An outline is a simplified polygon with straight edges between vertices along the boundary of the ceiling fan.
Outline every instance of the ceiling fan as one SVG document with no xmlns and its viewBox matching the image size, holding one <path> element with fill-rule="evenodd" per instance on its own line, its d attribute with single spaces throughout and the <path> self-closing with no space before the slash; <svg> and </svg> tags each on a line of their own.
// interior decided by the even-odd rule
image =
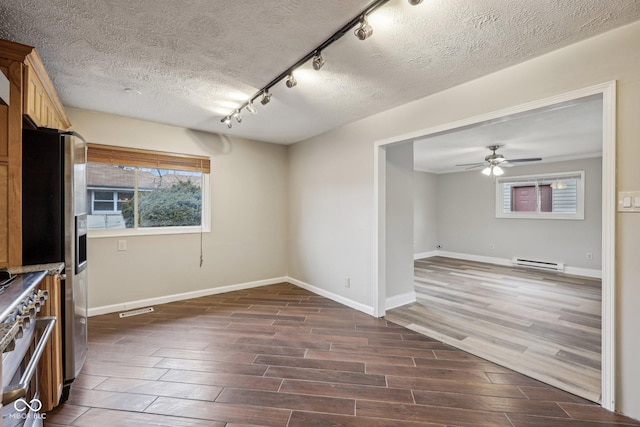
<svg viewBox="0 0 640 427">
<path fill-rule="evenodd" d="M 514 163 L 538 161 L 543 159 L 539 157 L 535 158 L 505 159 L 503 155 L 495 153 L 502 145 L 492 145 L 487 147 L 488 149 L 492 151 L 492 154 L 486 156 L 484 162 L 462 164 L 454 165 L 460 167 L 466 167 L 465 171 L 485 166 L 482 173 L 488 176 L 501 176 L 504 172 L 502 168 L 515 166 Z"/>
</svg>

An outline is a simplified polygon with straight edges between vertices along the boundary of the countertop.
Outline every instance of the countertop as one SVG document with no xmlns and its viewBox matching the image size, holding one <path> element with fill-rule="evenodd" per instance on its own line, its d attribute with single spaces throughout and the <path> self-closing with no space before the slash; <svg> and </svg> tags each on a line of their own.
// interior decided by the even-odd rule
<svg viewBox="0 0 640 427">
<path fill-rule="evenodd" d="M 62 272 L 65 266 L 64 262 L 59 262 L 57 263 L 53 263 L 34 265 L 15 267 L 10 267 L 7 269 L 11 274 L 15 274 L 17 275 L 32 272 L 46 270 L 48 275 L 53 275 L 58 274 Z"/>
</svg>

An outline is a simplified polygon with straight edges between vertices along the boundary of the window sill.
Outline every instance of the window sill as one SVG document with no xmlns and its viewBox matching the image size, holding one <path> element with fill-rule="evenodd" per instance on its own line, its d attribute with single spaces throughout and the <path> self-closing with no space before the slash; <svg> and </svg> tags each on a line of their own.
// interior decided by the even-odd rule
<svg viewBox="0 0 640 427">
<path fill-rule="evenodd" d="M 179 227 L 181 228 L 173 227 L 161 228 L 131 229 L 90 230 L 88 232 L 88 239 L 101 238 L 124 237 L 139 236 L 169 235 L 190 234 L 209 233 L 211 228 L 205 227 Z"/>
<path fill-rule="evenodd" d="M 505 213 L 501 214 L 497 214 L 496 217 L 498 219 L 525 219 L 548 220 L 584 220 L 584 214 L 565 214 L 551 213 L 547 214 L 541 213 Z"/>
</svg>

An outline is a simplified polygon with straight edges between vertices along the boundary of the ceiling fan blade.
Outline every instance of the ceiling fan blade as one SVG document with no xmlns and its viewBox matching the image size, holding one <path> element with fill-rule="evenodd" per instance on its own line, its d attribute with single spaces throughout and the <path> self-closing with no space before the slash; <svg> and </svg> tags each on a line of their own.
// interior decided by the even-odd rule
<svg viewBox="0 0 640 427">
<path fill-rule="evenodd" d="M 543 159 L 541 158 L 524 158 L 520 159 L 509 159 L 505 161 L 513 163 L 520 162 L 527 162 L 536 161 L 540 161 Z"/>
<path fill-rule="evenodd" d="M 507 161 L 499 163 L 500 168 L 501 167 L 505 167 L 509 168 L 510 167 L 514 167 L 515 165 L 511 163 L 508 162 L 510 161 Z"/>
<path fill-rule="evenodd" d="M 483 165 L 486 163 L 484 162 L 478 162 L 474 163 L 460 164 L 454 165 L 458 167 L 470 166 L 474 166 L 474 167 Z"/>
<path fill-rule="evenodd" d="M 476 169 L 482 167 L 486 165 L 483 162 L 482 164 L 478 164 L 468 167 L 464 169 L 465 171 L 468 170 Z"/>
</svg>

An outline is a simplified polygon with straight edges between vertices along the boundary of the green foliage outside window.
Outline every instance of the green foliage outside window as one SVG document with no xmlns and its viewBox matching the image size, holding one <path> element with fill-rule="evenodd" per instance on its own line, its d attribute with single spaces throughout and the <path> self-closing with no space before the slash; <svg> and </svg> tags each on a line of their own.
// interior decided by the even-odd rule
<svg viewBox="0 0 640 427">
<path fill-rule="evenodd" d="M 138 195 L 139 227 L 145 227 L 199 226 L 201 222 L 201 188 L 190 181 L 182 181 L 165 188 L 161 188 L 151 191 L 139 191 Z M 134 227 L 135 206 L 133 198 L 122 204 L 122 215 L 128 228 Z"/>
</svg>

